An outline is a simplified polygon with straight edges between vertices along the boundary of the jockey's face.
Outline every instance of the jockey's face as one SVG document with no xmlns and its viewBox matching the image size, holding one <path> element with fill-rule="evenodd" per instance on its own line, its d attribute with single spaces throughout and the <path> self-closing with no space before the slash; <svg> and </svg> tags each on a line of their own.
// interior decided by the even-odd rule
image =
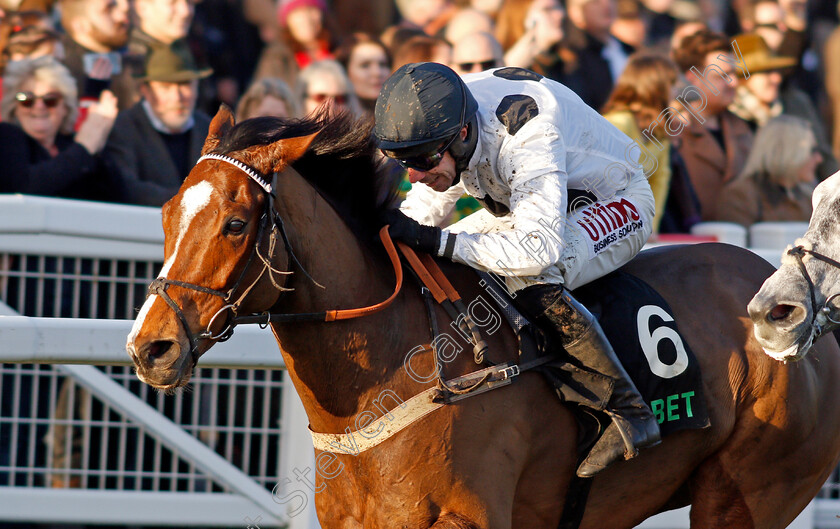
<svg viewBox="0 0 840 529">
<path fill-rule="evenodd" d="M 457 175 L 455 159 L 447 148 L 439 163 L 431 169 L 424 171 L 415 168 L 407 167 L 410 182 L 413 184 L 419 182 L 427 185 L 436 191 L 441 192 L 445 191 L 451 187 Z M 464 141 L 468 133 L 468 129 L 465 125 L 459 132 L 460 140 Z"/>
<path fill-rule="evenodd" d="M 411 168 L 407 168 L 410 182 L 413 184 L 419 182 L 427 185 L 436 191 L 441 192 L 445 191 L 451 187 L 456 175 L 455 160 L 449 152 L 446 152 L 438 165 L 427 171 L 422 171 Z"/>
</svg>

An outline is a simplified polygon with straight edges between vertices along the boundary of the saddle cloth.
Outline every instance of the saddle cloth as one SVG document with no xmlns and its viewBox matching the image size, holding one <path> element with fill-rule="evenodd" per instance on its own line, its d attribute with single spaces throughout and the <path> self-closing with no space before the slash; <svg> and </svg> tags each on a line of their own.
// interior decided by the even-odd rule
<svg viewBox="0 0 840 529">
<path fill-rule="evenodd" d="M 575 290 L 572 294 L 597 317 L 606 335 L 623 365 L 656 417 L 663 437 L 678 430 L 704 428 L 710 425 L 702 388 L 699 365 L 695 356 L 679 331 L 670 307 L 663 297 L 644 281 L 625 272 L 616 271 Z M 581 404 L 587 407 L 602 408 L 606 397 L 603 377 L 582 370 L 564 361 L 562 356 L 543 371 L 564 401 Z M 555 354 L 559 346 L 546 341 L 542 333 L 533 331 L 535 326 L 514 308 L 515 301 L 504 288 L 498 287 L 504 283 L 482 272 L 482 286 L 488 284 L 505 303 L 495 299 L 497 305 L 519 337 L 523 352 L 532 341 L 542 354 Z"/>
</svg>

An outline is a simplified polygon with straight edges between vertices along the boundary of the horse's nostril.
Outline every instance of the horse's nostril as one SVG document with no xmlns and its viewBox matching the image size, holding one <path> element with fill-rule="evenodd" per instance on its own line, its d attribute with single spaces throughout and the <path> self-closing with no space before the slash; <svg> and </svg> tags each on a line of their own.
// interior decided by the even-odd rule
<svg viewBox="0 0 840 529">
<path fill-rule="evenodd" d="M 174 344 L 173 342 L 169 341 L 155 341 L 150 344 L 147 350 L 148 355 L 148 359 L 152 361 L 164 355 Z"/>
<path fill-rule="evenodd" d="M 777 305 L 769 312 L 768 317 L 769 321 L 773 322 L 781 320 L 786 318 L 797 308 L 792 305 L 784 304 Z"/>
</svg>

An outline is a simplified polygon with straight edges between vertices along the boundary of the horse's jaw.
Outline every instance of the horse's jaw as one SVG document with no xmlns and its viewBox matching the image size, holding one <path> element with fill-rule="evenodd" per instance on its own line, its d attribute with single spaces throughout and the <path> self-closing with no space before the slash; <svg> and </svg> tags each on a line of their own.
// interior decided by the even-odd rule
<svg viewBox="0 0 840 529">
<path fill-rule="evenodd" d="M 803 335 L 796 341 L 788 347 L 780 351 L 769 349 L 762 344 L 762 349 L 767 355 L 776 360 L 785 363 L 798 361 L 804 358 L 811 349 L 816 335 L 816 327 L 813 327 L 811 332 Z"/>
</svg>

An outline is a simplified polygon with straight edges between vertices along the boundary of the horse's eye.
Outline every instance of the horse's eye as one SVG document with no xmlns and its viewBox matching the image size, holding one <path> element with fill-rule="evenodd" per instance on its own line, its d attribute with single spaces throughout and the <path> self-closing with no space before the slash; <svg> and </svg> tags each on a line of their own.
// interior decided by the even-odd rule
<svg viewBox="0 0 840 529">
<path fill-rule="evenodd" d="M 237 219 L 232 219 L 226 224 L 225 230 L 227 233 L 236 234 L 241 234 L 246 224 L 244 221 Z"/>
</svg>

